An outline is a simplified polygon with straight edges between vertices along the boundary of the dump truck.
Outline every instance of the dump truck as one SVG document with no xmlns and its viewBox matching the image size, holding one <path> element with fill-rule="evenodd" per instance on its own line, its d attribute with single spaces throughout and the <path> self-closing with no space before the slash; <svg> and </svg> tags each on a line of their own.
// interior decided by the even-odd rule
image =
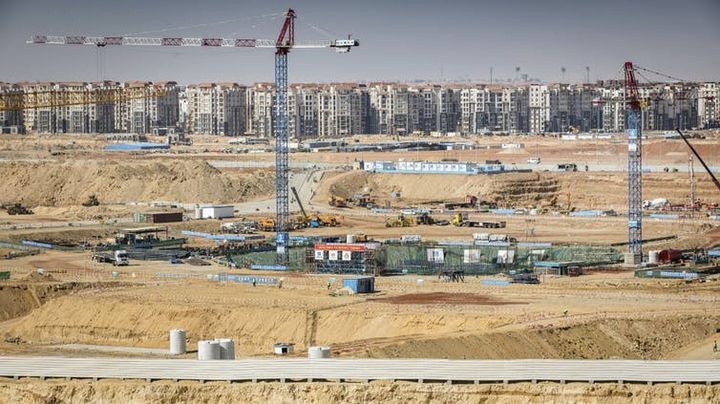
<svg viewBox="0 0 720 404">
<path fill-rule="evenodd" d="M 92 256 L 92 260 L 99 263 L 111 263 L 115 266 L 125 266 L 129 265 L 128 254 L 126 250 L 116 250 L 110 251 L 97 252 Z"/>
<path fill-rule="evenodd" d="M 330 206 L 337 207 L 347 207 L 347 200 L 344 198 L 338 196 L 332 195 L 329 200 L 328 202 Z"/>
</svg>

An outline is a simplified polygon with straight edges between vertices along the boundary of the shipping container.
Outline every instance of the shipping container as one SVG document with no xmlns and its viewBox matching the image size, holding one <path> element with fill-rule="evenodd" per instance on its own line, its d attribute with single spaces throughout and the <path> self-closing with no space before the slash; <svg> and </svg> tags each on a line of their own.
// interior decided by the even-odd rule
<svg viewBox="0 0 720 404">
<path fill-rule="evenodd" d="M 349 278 L 343 279 L 343 288 L 347 288 L 351 289 L 355 293 L 373 293 L 375 290 L 374 285 L 375 277 L 359 277 Z"/>
<path fill-rule="evenodd" d="M 160 223 L 183 222 L 183 211 L 178 211 L 176 212 L 138 212 L 134 214 L 134 223 Z"/>
<path fill-rule="evenodd" d="M 675 249 L 666 249 L 660 251 L 658 255 L 658 263 L 668 263 L 680 261 L 682 258 L 682 251 Z"/>
</svg>

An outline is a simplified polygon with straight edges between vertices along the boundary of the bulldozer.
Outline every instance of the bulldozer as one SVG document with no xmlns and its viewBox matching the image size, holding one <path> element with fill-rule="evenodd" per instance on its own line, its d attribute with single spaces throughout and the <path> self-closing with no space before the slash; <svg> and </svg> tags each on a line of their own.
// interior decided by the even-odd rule
<svg viewBox="0 0 720 404">
<path fill-rule="evenodd" d="M 347 200 L 344 198 L 335 195 L 331 195 L 331 196 L 328 202 L 330 206 L 343 208 L 348 206 Z"/>
<path fill-rule="evenodd" d="M 387 218 L 385 225 L 387 227 L 411 227 L 416 225 L 414 218 L 400 214 L 400 215 L 395 218 Z"/>
</svg>

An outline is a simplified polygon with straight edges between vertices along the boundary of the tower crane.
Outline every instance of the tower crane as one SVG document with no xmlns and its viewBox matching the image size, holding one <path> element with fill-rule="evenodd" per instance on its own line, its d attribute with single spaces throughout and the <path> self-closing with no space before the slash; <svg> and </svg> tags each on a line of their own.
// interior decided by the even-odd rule
<svg viewBox="0 0 720 404">
<path fill-rule="evenodd" d="M 333 48 L 340 53 L 348 52 L 359 45 L 358 41 L 350 38 L 346 39 L 300 42 L 295 42 L 295 23 L 296 15 L 294 9 L 288 9 L 282 27 L 276 40 L 258 39 L 223 38 L 216 37 L 198 38 L 166 37 L 160 38 L 113 36 L 58 36 L 36 35 L 27 43 L 34 44 L 57 45 L 90 45 L 99 47 L 126 46 L 176 46 L 221 48 L 225 47 L 242 48 L 262 48 L 275 49 L 275 87 L 274 110 L 274 128 L 276 160 L 275 164 L 276 176 L 276 240 L 277 262 L 281 265 L 288 265 L 288 231 L 289 227 L 288 196 L 289 178 L 288 155 L 288 121 L 287 117 L 288 53 L 293 49 Z"/>
<path fill-rule="evenodd" d="M 627 101 L 627 119 L 626 123 L 628 142 L 628 254 L 625 262 L 635 265 L 642 262 L 642 165 L 641 104 L 634 69 L 632 62 L 625 62 L 624 66 L 625 80 L 625 94 Z"/>
</svg>

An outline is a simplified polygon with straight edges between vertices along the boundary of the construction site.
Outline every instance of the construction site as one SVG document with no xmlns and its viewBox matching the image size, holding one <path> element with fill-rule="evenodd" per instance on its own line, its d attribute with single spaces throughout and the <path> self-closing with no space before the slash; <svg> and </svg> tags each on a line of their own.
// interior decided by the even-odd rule
<svg viewBox="0 0 720 404">
<path fill-rule="evenodd" d="M 623 64 L 627 112 L 626 131 L 569 139 L 561 135 L 465 136 L 459 141 L 424 135 L 351 135 L 327 147 L 289 148 L 286 102 L 288 52 L 307 46 L 347 52 L 360 44 L 354 38 L 307 45 L 294 40 L 294 10 L 285 15 L 278 41 L 210 45 L 184 41 L 182 46 L 229 46 L 275 49 L 274 139 L 242 144 L 251 152 L 227 153 L 238 144 L 234 137 L 151 134 L 140 144 L 137 136 L 33 133 L 0 135 L 0 387 L 0 402 L 126 402 L 128 396 L 139 402 L 417 402 L 715 402 L 720 400 L 719 373 L 720 300 L 720 130 L 641 131 L 638 121 L 646 104 L 637 87 L 633 63 Z M 460 367 L 478 361 L 551 360 L 648 363 L 682 361 L 709 367 L 702 378 L 597 376 L 463 377 L 407 376 L 300 376 L 285 369 L 272 370 L 276 376 L 144 376 L 112 371 L 56 370 L 21 362 L 35 358 L 99 361 L 144 360 L 159 364 L 187 360 L 187 366 L 225 366 L 224 360 L 281 366 L 308 359 L 308 370 L 324 360 L 418 360 L 446 360 Z M 39 94 L 0 94 L 0 109 L 7 111 L 56 107 L 87 101 Z M 143 45 L 128 37 L 34 37 L 35 45 Z M 95 94 L 106 102 L 127 98 L 159 96 L 116 89 Z"/>
</svg>

